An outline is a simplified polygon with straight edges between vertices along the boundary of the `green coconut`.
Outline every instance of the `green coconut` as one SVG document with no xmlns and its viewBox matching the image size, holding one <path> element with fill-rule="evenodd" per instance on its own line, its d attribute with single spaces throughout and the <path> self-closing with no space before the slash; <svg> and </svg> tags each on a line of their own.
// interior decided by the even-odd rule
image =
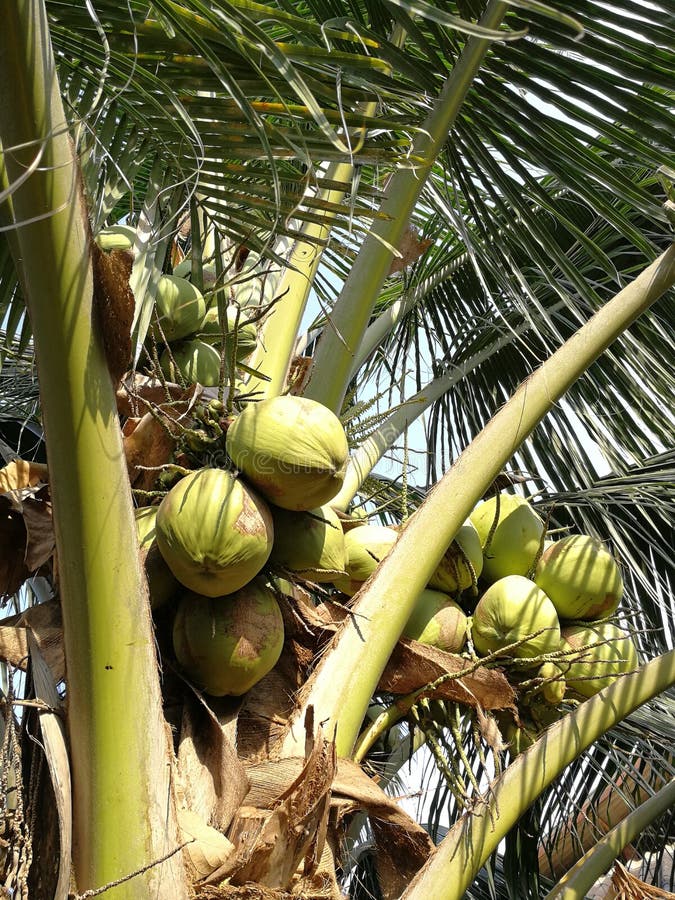
<svg viewBox="0 0 675 900">
<path fill-rule="evenodd" d="M 355 527 L 346 532 L 345 537 L 346 561 L 346 576 L 332 579 L 336 588 L 352 597 L 375 570 L 381 560 L 388 554 L 398 537 L 398 532 L 386 526 L 372 524 Z"/>
<path fill-rule="evenodd" d="M 450 653 L 459 653 L 466 643 L 468 623 L 467 617 L 459 605 L 446 594 L 425 588 L 420 595 L 402 634 L 423 644 L 431 645 Z"/>
<path fill-rule="evenodd" d="M 452 594 L 468 589 L 473 585 L 483 570 L 483 556 L 480 538 L 476 529 L 471 521 L 467 520 L 460 529 L 455 539 L 441 561 L 439 566 L 429 582 L 429 587 Z"/>
<path fill-rule="evenodd" d="M 614 624 L 605 622 L 585 625 L 573 625 L 562 628 L 562 649 L 573 649 L 579 651 L 578 655 L 563 658 L 559 664 L 565 669 L 565 676 L 568 686 L 585 697 L 591 697 L 623 675 L 638 667 L 638 658 L 635 646 L 631 636 Z"/>
<path fill-rule="evenodd" d="M 251 483 L 268 499 L 277 506 L 296 511 L 306 511 L 325 504 L 337 494 L 343 482 L 348 458 L 348 444 L 342 425 L 333 412 L 318 402 L 296 396 L 286 395 L 249 403 L 229 427 L 227 434 L 227 451 L 234 463 Z"/>
<path fill-rule="evenodd" d="M 211 598 L 192 593 L 184 596 L 179 603 L 173 626 L 173 643 L 176 656 L 181 666 L 195 684 L 212 696 L 240 696 L 248 691 L 272 669 L 281 655 L 284 639 L 284 625 L 279 606 L 274 595 L 262 579 L 256 579 L 233 594 Z"/>
<path fill-rule="evenodd" d="M 164 351 L 160 359 L 160 366 L 166 377 L 175 382 L 183 381 L 188 384 L 200 384 L 206 387 L 213 387 L 219 385 L 221 360 L 219 354 L 215 348 L 200 340 L 189 340 L 173 346 L 170 353 L 168 349 Z"/>
<path fill-rule="evenodd" d="M 323 506 L 306 512 L 294 512 L 276 507 L 272 509 L 275 539 L 270 560 L 303 577 L 317 583 L 332 582 L 336 575 L 345 572 L 346 560 L 345 540 L 339 517 L 329 506 Z"/>
<path fill-rule="evenodd" d="M 155 526 L 158 506 L 140 507 L 135 509 L 135 516 L 140 549 L 143 558 L 148 586 L 151 607 L 154 611 L 164 605 L 181 587 L 162 557 L 156 542 Z"/>
<path fill-rule="evenodd" d="M 206 305 L 202 294 L 196 286 L 186 279 L 178 276 L 164 274 L 159 279 L 155 301 L 156 309 L 161 330 L 153 325 L 152 332 L 158 341 L 165 340 L 170 343 L 198 332 L 206 312 Z"/>
<path fill-rule="evenodd" d="M 542 664 L 537 673 L 538 678 L 542 679 L 541 693 L 546 701 L 555 706 L 561 703 L 564 698 L 566 687 L 566 681 L 562 669 L 554 663 L 549 661 Z"/>
<path fill-rule="evenodd" d="M 116 224 L 105 228 L 101 230 L 95 239 L 100 248 L 106 251 L 117 250 L 131 250 L 135 244 L 136 230 L 132 226 L 120 224 Z"/>
<path fill-rule="evenodd" d="M 192 281 L 192 261 L 191 257 L 185 257 L 178 265 L 173 268 L 173 275 Z M 210 288 L 215 284 L 216 276 L 215 267 L 212 265 L 204 265 L 202 268 L 202 280 L 204 288 Z"/>
<path fill-rule="evenodd" d="M 530 580 L 520 575 L 510 575 L 498 580 L 487 589 L 478 602 L 473 614 L 472 635 L 476 652 L 482 656 L 497 652 L 516 642 L 523 642 L 507 652 L 510 657 L 532 658 L 558 650 L 560 640 L 560 627 L 556 610 L 548 596 Z"/>
<path fill-rule="evenodd" d="M 616 611 L 623 592 L 623 581 L 617 563 L 601 542 L 587 535 L 571 535 L 556 542 L 543 553 L 536 570 L 535 581 L 550 597 L 556 608 L 561 619 L 576 620 L 594 620 L 610 616 Z"/>
<path fill-rule="evenodd" d="M 236 331 L 236 351 L 238 359 L 244 359 L 257 347 L 257 329 L 254 323 L 245 321 L 245 316 L 234 306 L 228 306 L 226 310 L 226 329 L 222 328 L 217 305 L 207 310 L 199 331 L 199 338 L 212 345 L 222 345 L 224 336 L 228 355 L 232 346 Z"/>
<path fill-rule="evenodd" d="M 274 534 L 272 516 L 266 503 L 231 473 L 220 469 L 205 468 L 184 477 L 166 495 L 158 509 L 156 524 L 156 539 L 163 557 L 177 579 L 187 588 L 205 596 L 215 597 L 236 592 L 257 575 L 268 560 L 272 547 Z"/>
<path fill-rule="evenodd" d="M 496 516 L 497 504 L 497 497 L 492 497 L 478 505 L 470 515 L 470 520 L 478 532 L 484 557 L 482 576 L 487 583 L 492 583 L 508 575 L 529 575 L 538 554 L 545 529 L 544 522 L 525 499 L 519 496 L 510 494 L 499 494 L 499 518 L 488 547 L 486 544 Z"/>
</svg>

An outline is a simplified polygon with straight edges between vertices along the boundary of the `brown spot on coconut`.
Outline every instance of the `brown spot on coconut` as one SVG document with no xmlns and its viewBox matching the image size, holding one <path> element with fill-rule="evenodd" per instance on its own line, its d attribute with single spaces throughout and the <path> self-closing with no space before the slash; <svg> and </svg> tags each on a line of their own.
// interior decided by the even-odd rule
<svg viewBox="0 0 675 900">
<path fill-rule="evenodd" d="M 594 620 L 612 615 L 616 611 L 623 592 L 623 582 L 617 563 L 601 542 L 587 535 L 571 535 L 556 542 L 544 552 L 537 566 L 534 580 L 550 597 L 562 619 L 575 620 Z"/>
<path fill-rule="evenodd" d="M 467 639 L 468 619 L 460 606 L 446 594 L 435 590 L 425 589 L 420 595 L 403 632 L 404 636 L 422 643 L 433 646 L 450 653 L 459 653 L 463 648 Z"/>
<path fill-rule="evenodd" d="M 338 515 L 328 506 L 322 506 L 306 512 L 295 512 L 278 508 L 272 508 L 274 523 L 275 540 L 270 560 L 312 581 L 319 583 L 332 582 L 336 576 L 345 573 L 346 559 L 345 538 Z"/>
<path fill-rule="evenodd" d="M 477 653 L 482 656 L 502 650 L 512 644 L 518 644 L 507 652 L 510 657 L 532 658 L 558 650 L 560 641 L 560 628 L 556 610 L 548 596 L 531 581 L 521 575 L 512 575 L 498 580 L 487 589 L 480 599 L 473 614 L 471 627 L 473 642 Z"/>
<path fill-rule="evenodd" d="M 188 676 L 207 693 L 214 696 L 239 696 L 245 693 L 270 672 L 280 657 L 284 640 L 283 618 L 274 595 L 261 578 L 257 579 L 233 594 L 221 597 L 209 598 L 195 594 L 187 594 L 180 601 L 174 622 L 173 641 L 177 659 Z"/>
<path fill-rule="evenodd" d="M 227 452 L 244 476 L 267 498 L 279 507 L 296 511 L 306 511 L 325 504 L 337 494 L 343 482 L 348 456 L 348 445 L 344 431 L 337 416 L 321 404 L 305 398 L 287 395 L 249 403 L 229 427 L 227 434 Z"/>
<path fill-rule="evenodd" d="M 605 622 L 568 626 L 561 629 L 562 649 L 573 649 L 579 651 L 578 654 L 563 658 L 559 664 L 563 669 L 568 686 L 584 697 L 591 697 L 623 675 L 633 670 L 639 666 L 636 648 L 630 635 L 612 623 Z"/>
<path fill-rule="evenodd" d="M 514 494 L 499 494 L 499 513 L 496 528 L 492 531 L 497 511 L 497 497 L 493 496 L 479 504 L 470 515 L 470 520 L 478 532 L 484 557 L 482 576 L 486 582 L 491 583 L 509 575 L 526 576 L 534 565 L 545 529 L 544 522 L 524 498 Z"/>
<path fill-rule="evenodd" d="M 235 592 L 256 576 L 268 560 L 272 547 L 274 531 L 271 513 L 265 502 L 230 472 L 206 467 L 183 478 L 170 491 L 159 506 L 156 523 L 157 542 L 162 555 L 176 578 L 187 588 L 205 596 L 214 597 Z"/>
</svg>

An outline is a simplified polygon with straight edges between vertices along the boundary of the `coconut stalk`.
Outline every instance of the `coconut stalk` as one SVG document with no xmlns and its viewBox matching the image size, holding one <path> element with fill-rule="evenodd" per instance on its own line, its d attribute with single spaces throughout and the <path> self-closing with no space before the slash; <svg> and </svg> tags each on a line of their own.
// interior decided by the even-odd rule
<svg viewBox="0 0 675 900">
<path fill-rule="evenodd" d="M 323 722 L 326 735 L 335 738 L 338 755 L 350 756 L 369 702 L 387 662 L 421 592 L 466 518 L 499 472 L 549 410 L 594 361 L 625 329 L 675 282 L 675 243 L 594 315 L 520 386 L 513 396 L 490 421 L 437 484 L 413 516 L 391 551 L 357 595 L 354 608 L 304 687 L 283 743 L 283 752 L 289 755 L 301 755 L 304 738 L 302 723 L 310 706 L 314 709 L 315 720 Z"/>
<path fill-rule="evenodd" d="M 335 213 L 326 211 L 320 223 L 305 223 L 301 229 L 302 237 L 293 244 L 287 266 L 282 274 L 276 293 L 280 299 L 264 321 L 257 348 L 248 363 L 250 368 L 260 373 L 263 377 L 253 376 L 248 384 L 247 390 L 260 392 L 261 397 L 275 397 L 283 392 L 301 324 L 314 278 L 322 257 L 323 247 L 329 236 Z M 336 162 L 329 165 L 325 173 L 326 181 L 348 184 L 352 179 L 353 168 L 352 164 Z M 316 197 L 324 203 L 339 204 L 345 196 L 345 190 L 333 188 L 320 191 Z"/>
<path fill-rule="evenodd" d="M 79 892 L 102 887 L 147 866 L 146 871 L 105 892 L 107 898 L 124 900 L 141 897 L 182 898 L 187 895 L 173 812 L 170 766 L 145 578 L 141 569 L 131 497 L 113 389 L 96 325 L 86 212 L 61 99 L 44 4 L 38 0 L 18 0 L 6 8 L 0 35 L 0 134 L 12 196 L 19 268 L 31 319 L 40 382 L 54 518 L 67 673 L 68 721 L 74 789 L 74 874 Z M 39 164 L 22 183 L 22 177 L 35 161 Z"/>
<path fill-rule="evenodd" d="M 646 664 L 634 673 L 624 676 L 552 725 L 530 748 L 518 757 L 490 787 L 481 807 L 462 817 L 447 834 L 432 857 L 413 880 L 402 896 L 406 900 L 426 900 L 429 896 L 441 900 L 460 900 L 483 864 L 520 817 L 563 770 L 591 744 L 641 705 L 675 684 L 675 651 L 671 651 Z M 580 897 L 583 893 L 548 895 L 556 897 Z"/>
<path fill-rule="evenodd" d="M 369 322 L 376 299 L 388 274 L 391 262 L 409 222 L 413 210 L 434 163 L 456 119 L 457 115 L 490 46 L 492 38 L 472 36 L 467 42 L 430 113 L 413 142 L 411 154 L 416 163 L 413 167 L 398 170 L 389 181 L 379 210 L 382 217 L 375 221 L 357 256 L 317 347 L 309 382 L 303 395 L 322 403 L 338 414 L 341 410 L 354 360 Z M 478 25 L 486 29 L 496 30 L 501 24 L 508 8 L 503 0 L 490 0 Z"/>
<path fill-rule="evenodd" d="M 461 365 L 453 366 L 451 370 L 433 379 L 420 391 L 404 402 L 389 415 L 381 425 L 372 432 L 355 451 L 350 458 L 341 490 L 330 503 L 336 509 L 344 511 L 378 462 L 415 419 L 422 415 L 431 405 L 471 372 L 518 336 L 527 332 L 532 327 L 528 322 L 523 324 L 497 340 L 489 347 L 475 355 Z M 561 302 L 553 307 L 552 312 L 565 304 Z"/>
<path fill-rule="evenodd" d="M 546 896 L 545 900 L 572 900 L 585 896 L 598 879 L 606 872 L 620 853 L 632 840 L 638 836 L 657 818 L 675 807 L 675 778 L 630 813 L 617 825 L 597 842 L 557 884 Z"/>
<path fill-rule="evenodd" d="M 657 790 L 664 786 L 665 780 L 664 776 L 647 763 L 641 770 L 636 764 L 632 772 L 624 772 L 611 782 L 597 799 L 586 801 L 577 813 L 570 817 L 559 832 L 560 836 L 549 850 L 542 846 L 539 852 L 539 872 L 551 880 L 559 878 L 577 862 L 596 843 L 599 830 L 606 831 L 620 823 L 631 811 L 631 807 L 644 802 Z"/>
</svg>

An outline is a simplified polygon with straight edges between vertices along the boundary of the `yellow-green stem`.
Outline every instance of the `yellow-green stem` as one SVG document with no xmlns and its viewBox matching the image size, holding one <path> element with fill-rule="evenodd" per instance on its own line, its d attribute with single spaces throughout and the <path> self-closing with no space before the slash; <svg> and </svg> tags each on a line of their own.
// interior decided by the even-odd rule
<svg viewBox="0 0 675 900">
<path fill-rule="evenodd" d="M 19 254 L 15 261 L 22 275 L 33 331 L 41 392 L 55 528 L 67 674 L 68 721 L 74 789 L 74 873 L 79 891 L 94 889 L 125 876 L 176 849 L 178 842 L 173 813 L 168 750 L 162 714 L 156 656 L 144 577 L 140 565 L 131 498 L 113 388 L 96 328 L 85 209 L 59 91 L 44 5 L 40 0 L 17 0 L 5 8 L 0 37 L 0 132 L 9 182 L 16 185 L 38 153 L 40 164 L 12 195 Z M 111 900 L 151 897 L 178 900 L 186 895 L 180 854 L 106 893 Z"/>
<path fill-rule="evenodd" d="M 413 168 L 400 170 L 393 175 L 386 189 L 380 210 L 384 217 L 376 220 L 356 259 L 318 345 L 310 379 L 304 395 L 324 404 L 337 413 L 341 410 L 355 357 L 369 322 L 375 302 L 409 221 L 411 214 L 436 158 L 449 134 L 466 95 L 481 65 L 491 43 L 490 39 L 471 37 L 446 81 L 439 97 L 413 143 L 412 156 L 420 162 Z M 502 0 L 490 0 L 479 25 L 495 30 L 500 26 L 508 8 Z"/>
<path fill-rule="evenodd" d="M 281 298 L 265 319 L 257 348 L 247 365 L 260 372 L 270 380 L 252 377 L 248 385 L 248 390 L 261 392 L 259 396 L 268 397 L 278 396 L 283 391 L 302 319 L 315 275 L 323 252 L 322 244 L 327 240 L 335 215 L 327 212 L 321 223 L 306 223 L 302 229 L 303 238 L 294 243 L 288 262 L 288 267 L 284 270 L 276 294 Z M 325 180 L 348 184 L 352 179 L 353 166 L 348 163 L 333 163 L 326 169 Z M 338 203 L 344 198 L 345 190 L 328 189 L 320 192 L 317 197 L 326 202 Z"/>
</svg>

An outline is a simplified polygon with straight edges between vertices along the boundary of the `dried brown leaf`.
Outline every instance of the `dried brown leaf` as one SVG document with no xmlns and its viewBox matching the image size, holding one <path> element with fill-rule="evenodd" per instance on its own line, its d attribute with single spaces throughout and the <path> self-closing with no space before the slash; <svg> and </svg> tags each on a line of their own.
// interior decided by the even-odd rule
<svg viewBox="0 0 675 900">
<path fill-rule="evenodd" d="M 11 500 L 12 494 L 2 494 L 0 498 L 0 597 L 10 597 L 18 591 L 21 586 L 31 573 L 25 562 L 26 540 L 26 529 L 22 514 L 17 510 Z"/>
<path fill-rule="evenodd" d="M 48 481 L 48 470 L 46 465 L 16 458 L 0 470 L 0 493 L 18 490 L 43 484 Z"/>
<path fill-rule="evenodd" d="M 194 386 L 186 388 L 172 383 L 164 383 L 158 379 L 134 373 L 125 377 L 117 390 L 116 396 L 118 412 L 125 416 L 140 417 L 151 407 L 156 408 L 161 407 L 169 402 L 181 401 L 201 393 L 201 387 L 198 392 Z"/>
<path fill-rule="evenodd" d="M 50 500 L 44 496 L 45 491 L 41 491 L 39 495 L 25 498 L 22 502 L 22 512 L 27 535 L 25 553 L 25 561 L 27 569 L 32 572 L 37 570 L 51 558 L 55 549 L 55 539 L 52 515 L 52 506 Z"/>
<path fill-rule="evenodd" d="M 394 257 L 391 263 L 389 271 L 390 275 L 404 270 L 417 261 L 427 250 L 434 242 L 430 239 L 421 239 L 416 229 L 408 225 L 399 243 L 398 249 L 401 254 L 401 257 Z"/>
<path fill-rule="evenodd" d="M 442 651 L 437 648 L 403 638 L 395 648 L 378 685 L 379 690 L 400 694 L 412 693 L 446 674 L 450 674 L 461 677 L 446 680 L 427 696 L 452 700 L 475 708 L 478 703 L 484 710 L 516 707 L 515 693 L 504 674 L 499 670 L 479 667 L 469 674 L 460 675 L 471 665 L 463 657 Z"/>
<path fill-rule="evenodd" d="M 147 413 L 136 426 L 132 432 L 123 438 L 124 448 L 130 480 L 133 488 L 144 490 L 151 490 L 157 480 L 158 472 L 154 467 L 162 466 L 170 461 L 175 444 L 174 440 L 168 430 L 151 413 Z"/>
<path fill-rule="evenodd" d="M 227 830 L 235 813 L 247 793 L 249 785 L 245 769 L 238 757 L 234 746 L 216 715 L 193 695 L 189 693 L 184 704 L 178 758 L 178 763 L 185 806 L 207 823 L 214 826 L 222 832 Z"/>
<path fill-rule="evenodd" d="M 193 880 L 201 880 L 225 865 L 235 852 L 235 848 L 225 835 L 205 822 L 197 813 L 188 809 L 179 809 L 177 814 L 179 827 L 182 841 L 188 841 L 183 851 L 189 867 Z"/>
</svg>

